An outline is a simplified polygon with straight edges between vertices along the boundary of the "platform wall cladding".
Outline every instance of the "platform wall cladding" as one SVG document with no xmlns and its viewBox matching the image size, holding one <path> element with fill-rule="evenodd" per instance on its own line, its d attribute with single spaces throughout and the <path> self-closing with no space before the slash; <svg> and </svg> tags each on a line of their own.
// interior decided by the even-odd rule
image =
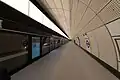
<svg viewBox="0 0 120 80">
<path fill-rule="evenodd" d="M 88 51 L 92 54 L 112 67 L 120 72 L 120 18 L 120 1 L 118 0 L 93 0 L 87 4 L 86 2 L 86 5 L 88 5 L 85 12 L 83 12 L 84 14 L 80 20 L 81 20 L 80 24 L 77 29 L 80 29 L 77 31 L 80 31 L 76 34 L 75 39 L 76 43 L 80 46 Z M 79 42 L 78 40 L 79 37 Z M 85 7 L 85 4 L 84 5 Z M 87 23 L 84 23 L 85 22 Z"/>
</svg>

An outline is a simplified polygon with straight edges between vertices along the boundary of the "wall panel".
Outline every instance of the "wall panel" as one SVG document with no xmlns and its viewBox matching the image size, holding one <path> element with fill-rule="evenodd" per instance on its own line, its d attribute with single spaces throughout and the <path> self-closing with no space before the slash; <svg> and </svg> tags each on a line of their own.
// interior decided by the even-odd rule
<svg viewBox="0 0 120 80">
<path fill-rule="evenodd" d="M 117 20 L 107 25 L 108 30 L 109 29 L 111 36 L 112 34 L 112 39 L 113 39 L 116 51 L 117 55 L 116 53 L 117 57 L 118 65 L 118 69 L 120 72 L 120 62 L 119 64 L 120 60 L 120 19 Z"/>
<path fill-rule="evenodd" d="M 77 45 L 81 45 L 78 43 L 80 43 L 78 37 L 76 37 L 75 41 Z"/>
<path fill-rule="evenodd" d="M 95 36 L 99 46 L 100 55 L 100 59 L 102 60 L 114 68 L 117 69 L 117 62 L 115 49 L 110 36 L 106 28 L 104 27 L 102 27 L 98 29 L 93 32 L 93 33 Z"/>
<path fill-rule="evenodd" d="M 82 34 L 80 37 L 80 41 L 81 45 L 80 43 L 81 47 L 83 47 L 85 49 L 86 49 L 85 40 L 84 36 Z"/>
<path fill-rule="evenodd" d="M 98 44 L 96 40 L 96 38 L 92 32 L 88 33 L 88 34 L 90 41 L 91 53 L 97 57 L 99 57 L 99 49 Z"/>
<path fill-rule="evenodd" d="M 120 19 L 117 20 L 107 25 L 108 28 L 112 36 L 119 35 L 120 35 Z"/>
<path fill-rule="evenodd" d="M 118 69 L 120 73 L 120 67 Z M 119 65 L 120 66 L 120 62 L 118 63 Z"/>
</svg>

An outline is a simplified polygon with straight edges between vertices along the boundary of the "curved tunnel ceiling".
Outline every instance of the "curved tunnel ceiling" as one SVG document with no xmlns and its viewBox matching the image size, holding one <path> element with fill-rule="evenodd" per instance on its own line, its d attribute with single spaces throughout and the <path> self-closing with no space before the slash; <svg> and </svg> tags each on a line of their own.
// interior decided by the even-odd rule
<svg viewBox="0 0 120 80">
<path fill-rule="evenodd" d="M 119 9 L 120 11 L 120 1 L 118 0 L 36 0 L 39 2 L 45 5 L 47 11 L 49 11 L 54 17 L 64 30 L 71 38 L 73 38 L 78 35 L 83 34 L 96 29 L 102 26 L 103 25 L 104 25 L 117 18 L 119 18 L 120 14 Z"/>
<path fill-rule="evenodd" d="M 45 10 L 49 13 L 52 14 L 52 18 L 53 16 L 56 22 L 57 20 L 57 22 L 60 26 L 66 33 L 70 38 L 70 13 L 69 0 L 36 0 L 44 9 Z"/>
</svg>

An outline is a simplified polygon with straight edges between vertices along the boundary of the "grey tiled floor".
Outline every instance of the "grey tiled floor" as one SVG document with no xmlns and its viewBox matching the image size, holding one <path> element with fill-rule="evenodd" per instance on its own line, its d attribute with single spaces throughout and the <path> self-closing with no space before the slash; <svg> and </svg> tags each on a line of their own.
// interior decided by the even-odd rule
<svg viewBox="0 0 120 80">
<path fill-rule="evenodd" d="M 53 51 L 48 55 L 41 59 L 37 61 L 31 65 L 25 68 L 12 76 L 12 80 L 119 80 L 113 75 L 106 69 L 97 62 L 87 54 L 81 49 L 74 44 L 75 43 L 70 42 L 65 45 Z"/>
</svg>

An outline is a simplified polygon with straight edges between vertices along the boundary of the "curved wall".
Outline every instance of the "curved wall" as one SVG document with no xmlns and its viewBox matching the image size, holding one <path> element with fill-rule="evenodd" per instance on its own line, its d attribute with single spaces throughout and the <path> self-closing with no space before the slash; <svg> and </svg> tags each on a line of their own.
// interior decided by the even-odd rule
<svg viewBox="0 0 120 80">
<path fill-rule="evenodd" d="M 75 6 L 78 8 L 73 12 L 71 14 L 72 18 L 73 17 L 71 21 L 72 23 L 72 35 L 74 38 L 79 37 L 80 39 L 80 46 L 82 47 L 106 63 L 115 69 L 119 71 L 120 71 L 120 3 L 119 5 L 120 1 L 118 0 L 90 0 L 86 1 L 82 0 L 79 0 L 78 4 L 73 6 Z M 81 13 L 80 10 L 79 12 L 80 6 L 85 8 L 82 9 L 83 13 L 80 18 L 79 16 L 78 18 L 74 17 L 73 13 L 77 13 L 76 16 L 80 15 L 78 13 L 82 14 Z M 77 19 L 77 23 L 75 25 L 74 23 Z M 83 4 L 84 5 L 79 5 L 79 4 Z M 88 38 L 85 37 L 87 36 Z M 89 46 L 90 44 L 90 48 Z"/>
</svg>

